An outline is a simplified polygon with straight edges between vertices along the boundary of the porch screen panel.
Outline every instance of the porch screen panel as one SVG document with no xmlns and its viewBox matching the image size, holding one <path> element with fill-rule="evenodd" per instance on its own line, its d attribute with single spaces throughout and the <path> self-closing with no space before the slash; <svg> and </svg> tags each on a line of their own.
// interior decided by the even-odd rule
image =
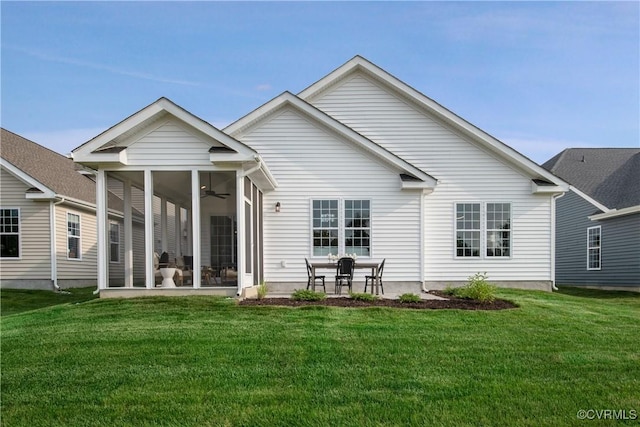
<svg viewBox="0 0 640 427">
<path fill-rule="evenodd" d="M 252 230 L 251 205 L 249 202 L 245 202 L 245 272 L 249 274 L 252 272 L 252 250 L 251 246 L 252 238 Z"/>
<path fill-rule="evenodd" d="M 338 200 L 312 200 L 312 234 L 313 248 L 312 252 L 313 256 L 325 256 L 329 254 L 337 254 L 339 250 L 339 223 Z"/>
</svg>

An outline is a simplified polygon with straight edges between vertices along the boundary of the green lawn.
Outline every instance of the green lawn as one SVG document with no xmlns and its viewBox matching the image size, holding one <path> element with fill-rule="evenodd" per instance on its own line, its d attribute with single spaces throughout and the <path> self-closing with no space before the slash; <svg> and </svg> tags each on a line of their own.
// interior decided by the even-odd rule
<svg viewBox="0 0 640 427">
<path fill-rule="evenodd" d="M 217 426 L 222 425 L 281 426 L 480 425 L 519 426 L 612 425 L 613 419 L 597 419 L 597 411 L 612 410 L 631 418 L 640 413 L 640 295 L 567 290 L 557 293 L 500 290 L 500 296 L 516 302 L 521 308 L 503 311 L 410 310 L 386 309 L 239 307 L 231 300 L 201 297 L 98 300 L 47 307 L 1 317 L 2 334 L 1 411 L 3 426 Z M 593 420 L 578 420 L 578 410 L 586 410 Z M 637 425 L 638 420 L 625 420 L 621 424 Z"/>
</svg>

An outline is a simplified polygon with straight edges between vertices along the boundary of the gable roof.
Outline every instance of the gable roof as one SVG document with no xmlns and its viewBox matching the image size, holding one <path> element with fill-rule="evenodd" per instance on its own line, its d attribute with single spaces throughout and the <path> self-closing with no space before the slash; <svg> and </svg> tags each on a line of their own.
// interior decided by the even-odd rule
<svg viewBox="0 0 640 427">
<path fill-rule="evenodd" d="M 533 179 L 542 179 L 559 187 L 565 192 L 569 185 L 522 154 L 462 118 L 438 103 L 361 56 L 357 55 L 353 58 L 327 75 L 299 93 L 299 97 L 305 100 L 311 99 L 354 73 L 361 72 L 370 77 L 383 86 L 437 119 L 470 138 L 480 146 L 500 159 L 512 165 Z"/>
<path fill-rule="evenodd" d="M 353 143 L 358 148 L 400 171 L 403 188 L 424 188 L 433 189 L 437 183 L 437 179 L 414 166 L 347 126 L 328 115 L 290 92 L 285 92 L 226 127 L 224 131 L 232 135 L 237 135 L 255 123 L 282 108 L 288 106 L 308 117 Z"/>
<path fill-rule="evenodd" d="M 72 155 L 75 161 L 88 163 L 101 161 L 112 162 L 126 162 L 126 150 L 129 137 L 164 119 L 169 115 L 174 117 L 210 138 L 218 142 L 222 148 L 227 148 L 226 152 L 230 154 L 239 154 L 241 158 L 253 159 L 257 154 L 254 150 L 226 134 L 207 122 L 184 109 L 165 97 L 161 98 L 143 108 L 72 151 Z"/>
<path fill-rule="evenodd" d="M 621 209 L 633 206 L 640 205 L 640 149 L 630 148 L 572 148 L 563 151 L 543 164 L 543 167 L 567 181 L 573 186 L 588 196 L 610 209 Z"/>
<path fill-rule="evenodd" d="M 65 157 L 36 143 L 14 133 L 2 128 L 1 133 L 2 149 L 0 153 L 1 158 L 15 168 L 12 172 L 19 174 L 21 179 L 51 197 L 57 196 L 68 197 L 86 202 L 95 205 L 95 183 L 90 177 L 82 175 L 77 171 L 73 160 Z"/>
</svg>

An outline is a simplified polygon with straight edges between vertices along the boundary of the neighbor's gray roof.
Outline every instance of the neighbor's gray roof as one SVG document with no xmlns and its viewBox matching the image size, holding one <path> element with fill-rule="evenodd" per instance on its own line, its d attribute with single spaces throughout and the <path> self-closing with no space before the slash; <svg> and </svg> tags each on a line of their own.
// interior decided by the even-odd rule
<svg viewBox="0 0 640 427">
<path fill-rule="evenodd" d="M 640 149 L 630 148 L 572 148 L 563 151 L 542 165 L 546 169 L 568 182 L 576 188 L 610 209 L 619 209 L 631 206 L 640 205 Z"/>
<path fill-rule="evenodd" d="M 72 198 L 93 204 L 96 202 L 96 183 L 90 176 L 82 175 L 77 171 L 75 163 L 70 159 L 23 137 L 0 127 L 1 132 L 0 143 L 0 156 L 14 166 L 45 186 L 54 191 L 57 195 Z M 109 192 L 109 206 L 118 210 L 122 210 L 122 200 Z"/>
</svg>

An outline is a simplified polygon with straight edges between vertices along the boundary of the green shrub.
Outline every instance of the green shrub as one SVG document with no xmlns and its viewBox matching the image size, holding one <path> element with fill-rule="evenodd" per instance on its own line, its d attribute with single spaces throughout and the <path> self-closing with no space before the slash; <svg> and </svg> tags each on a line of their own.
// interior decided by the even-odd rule
<svg viewBox="0 0 640 427">
<path fill-rule="evenodd" d="M 257 293 L 257 298 L 260 299 L 264 299 L 266 296 L 268 290 L 267 285 L 265 282 L 263 282 L 258 286 Z"/>
<path fill-rule="evenodd" d="M 375 295 L 367 293 L 350 293 L 350 298 L 355 300 L 368 302 L 372 302 L 378 299 L 379 298 Z"/>
<path fill-rule="evenodd" d="M 295 290 L 291 297 L 293 300 L 300 301 L 321 301 L 326 299 L 326 294 L 321 292 L 317 292 L 310 290 L 304 290 Z"/>
<path fill-rule="evenodd" d="M 421 300 L 420 296 L 412 293 L 405 293 L 399 296 L 399 301 L 402 303 L 416 303 L 421 301 Z"/>
<path fill-rule="evenodd" d="M 477 273 L 469 278 L 468 282 L 465 286 L 453 289 L 453 295 L 458 297 L 476 300 L 482 302 L 491 302 L 495 301 L 495 296 L 496 286 L 486 281 L 488 277 L 485 273 Z"/>
</svg>

